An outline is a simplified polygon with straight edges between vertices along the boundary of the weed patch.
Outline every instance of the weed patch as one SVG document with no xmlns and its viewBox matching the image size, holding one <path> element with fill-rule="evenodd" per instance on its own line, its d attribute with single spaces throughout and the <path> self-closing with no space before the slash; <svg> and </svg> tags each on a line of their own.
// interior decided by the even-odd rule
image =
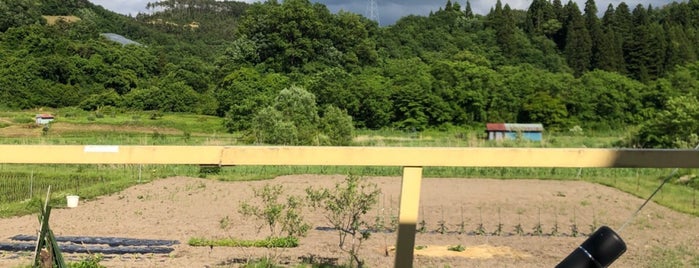
<svg viewBox="0 0 699 268">
<path fill-rule="evenodd" d="M 215 239 L 198 238 L 194 237 L 188 241 L 188 245 L 193 246 L 225 247 L 247 247 L 270 248 L 291 248 L 298 247 L 300 241 L 295 237 L 271 237 L 260 240 L 244 240 L 231 238 Z"/>
</svg>

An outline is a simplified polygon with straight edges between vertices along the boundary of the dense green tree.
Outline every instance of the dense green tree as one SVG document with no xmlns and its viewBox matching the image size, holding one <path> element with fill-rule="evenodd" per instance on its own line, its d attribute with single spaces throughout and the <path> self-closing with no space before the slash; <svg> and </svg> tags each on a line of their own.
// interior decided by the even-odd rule
<svg viewBox="0 0 699 268">
<path fill-rule="evenodd" d="M 522 113 L 519 118 L 519 122 L 539 122 L 550 128 L 556 128 L 564 125 L 567 120 L 568 114 L 566 107 L 562 100 L 552 97 L 546 92 L 541 91 L 527 97 L 523 102 Z"/>
<path fill-rule="evenodd" d="M 579 76 L 590 68 L 590 62 L 592 55 L 592 41 L 589 32 L 586 27 L 584 20 L 577 5 L 572 1 L 565 7 L 568 11 L 568 21 L 566 35 L 566 42 L 565 51 L 569 65 L 573 70 L 575 74 Z"/>
<path fill-rule="evenodd" d="M 633 77 L 641 81 L 646 82 L 653 80 L 663 74 L 666 52 L 665 33 L 663 27 L 656 23 L 651 23 L 647 12 L 642 5 L 638 5 L 633 12 L 633 18 L 634 26 L 632 32 L 633 36 L 631 40 L 625 44 L 627 59 L 627 69 Z"/>
<path fill-rule="evenodd" d="M 354 83 L 350 83 L 348 86 L 355 95 L 359 96 L 359 105 L 358 110 L 350 112 L 350 114 L 358 127 L 373 129 L 378 129 L 390 126 L 393 109 L 393 104 L 390 99 L 392 93 L 387 89 L 390 82 L 386 77 L 368 71 L 354 77 Z"/>
<path fill-rule="evenodd" d="M 566 23 L 568 15 L 566 14 L 568 13 L 562 4 L 560 0 L 552 0 L 552 8 L 556 21 L 560 23 L 561 27 L 556 31 L 549 34 L 553 40 L 558 46 L 561 50 L 565 47 L 566 35 L 564 25 Z M 549 21 L 549 23 L 555 23 L 555 21 Z"/>
<path fill-rule="evenodd" d="M 585 96 L 579 96 L 579 99 L 575 101 L 582 105 L 591 105 L 579 110 L 579 112 L 588 115 L 595 115 L 591 118 L 587 117 L 581 118 L 584 122 L 597 122 L 611 126 L 616 125 L 634 124 L 639 122 L 643 119 L 642 114 L 641 93 L 646 87 L 639 82 L 615 73 L 605 72 L 600 70 L 587 73 L 581 77 L 582 87 L 586 92 L 581 92 Z M 595 112 L 594 113 L 584 112 L 584 108 Z"/>
<path fill-rule="evenodd" d="M 601 63 L 605 61 L 604 57 L 608 57 L 602 51 L 604 44 L 602 43 L 609 42 L 604 40 L 604 32 L 603 34 L 601 23 L 597 15 L 598 11 L 594 0 L 587 0 L 585 4 L 584 13 L 585 23 L 590 36 L 591 44 L 591 69 L 599 68 Z"/>
<path fill-rule="evenodd" d="M 271 105 L 257 112 L 252 121 L 251 131 L 256 141 L 262 143 L 288 145 L 350 145 L 354 129 L 352 118 L 345 112 L 334 106 L 328 106 L 323 111 L 323 117 L 319 117 L 319 110 L 313 94 L 298 86 L 293 86 L 279 92 Z"/>
<path fill-rule="evenodd" d="M 665 59 L 665 69 L 669 70 L 685 62 L 693 62 L 698 59 L 697 52 L 697 47 L 691 42 L 694 31 L 691 29 L 685 29 L 679 25 L 672 25 L 664 24 L 665 28 L 667 49 Z"/>
<path fill-rule="evenodd" d="M 0 32 L 4 32 L 9 28 L 38 23 L 44 23 L 44 19 L 40 16 L 42 15 L 38 7 L 40 3 L 36 0 L 0 0 Z"/>
<path fill-rule="evenodd" d="M 656 116 L 642 125 L 639 131 L 629 142 L 631 146 L 646 148 L 693 148 L 699 144 L 699 102 L 695 96 L 679 96 L 668 100 L 665 108 L 658 112 Z"/>
<path fill-rule="evenodd" d="M 638 6 L 631 12 L 626 4 L 610 5 L 600 21 L 594 1 L 586 1 L 584 17 L 573 1 L 564 7 L 559 0 L 534 0 L 528 11 L 514 10 L 498 1 L 488 16 L 475 15 L 468 0 L 464 9 L 453 0 L 427 16 L 412 15 L 399 19 L 394 25 L 383 27 L 359 15 L 343 11 L 332 14 L 324 5 L 306 0 L 269 1 L 250 5 L 241 2 L 206 0 L 161 0 L 148 5 L 155 12 L 131 17 L 116 14 L 82 0 L 0 1 L 3 27 L 0 40 L 0 107 L 22 108 L 78 106 L 91 111 L 109 107 L 215 114 L 225 118 L 227 130 L 252 134 L 258 142 L 286 144 L 347 144 L 348 132 L 331 130 L 330 122 L 369 129 L 396 128 L 410 131 L 449 125 L 478 125 L 490 121 L 538 121 L 555 128 L 577 124 L 592 128 L 635 124 L 654 117 L 672 97 L 698 95 L 696 61 L 699 56 L 699 0 L 672 3 L 658 8 Z M 309 94 L 315 98 L 316 119 L 303 121 L 289 115 L 303 113 L 282 108 L 299 106 L 279 101 Z M 13 20 L 10 27 L 7 18 L 36 18 L 41 14 L 78 15 L 82 21 L 45 26 L 40 20 Z M 102 32 L 116 32 L 143 44 L 122 46 L 98 35 Z M 308 90 L 308 94 L 288 94 L 295 84 Z M 264 135 L 252 130 L 261 128 L 272 129 Z M 196 22 L 200 28 L 181 27 Z M 28 11 L 24 13 L 9 12 L 10 8 Z"/>
<path fill-rule="evenodd" d="M 525 25 L 525 29 L 528 33 L 535 34 L 543 34 L 549 31 L 546 29 L 547 24 L 552 20 L 556 20 L 557 22 L 556 16 L 553 10 L 553 7 L 549 1 L 545 0 L 533 0 L 527 11 L 527 17 Z"/>
<path fill-rule="evenodd" d="M 280 3 L 273 1 L 252 4 L 242 19 L 238 28 L 239 34 L 246 36 L 257 44 L 259 60 L 275 70 L 287 72 L 298 69 L 311 62 L 317 61 L 330 66 L 341 66 L 355 62 L 367 63 L 377 59 L 366 29 L 371 27 L 368 20 L 363 20 L 356 15 L 342 12 L 338 15 L 334 15 L 322 4 L 312 4 L 307 0 L 287 0 Z"/>
<path fill-rule="evenodd" d="M 595 67 L 599 69 L 612 72 L 613 71 L 622 73 L 626 73 L 626 65 L 624 57 L 623 44 L 624 44 L 623 35 L 619 32 L 617 30 L 615 19 L 615 11 L 613 5 L 610 4 L 604 14 L 602 21 L 602 33 L 598 44 L 597 57 L 594 59 L 596 63 Z"/>
<path fill-rule="evenodd" d="M 298 132 L 299 144 L 317 144 L 317 140 L 319 120 L 318 109 L 315 96 L 311 93 L 300 87 L 296 86 L 292 86 L 279 92 L 274 101 L 272 106 L 275 110 L 280 111 L 284 120 L 292 122 Z"/>
<path fill-rule="evenodd" d="M 113 90 L 109 90 L 100 93 L 91 95 L 86 98 L 80 102 L 79 107 L 85 110 L 92 111 L 96 111 L 102 108 L 107 106 L 116 107 L 121 107 L 123 101 L 121 96 Z"/>
<path fill-rule="evenodd" d="M 253 116 L 264 107 L 271 105 L 275 95 L 284 88 L 290 85 L 289 79 L 285 76 L 278 74 L 261 74 L 256 69 L 250 68 L 240 68 L 240 69 L 228 75 L 216 88 L 214 93 L 218 104 L 217 115 L 221 116 L 225 116 L 226 127 L 230 132 L 250 129 Z"/>
<path fill-rule="evenodd" d="M 497 0 L 496 7 L 492 15 L 492 23 L 496 36 L 496 40 L 499 46 L 506 55 L 510 56 L 514 55 L 517 45 L 515 40 L 516 24 L 514 19 L 512 10 L 508 4 L 501 8 L 501 1 Z"/>
<path fill-rule="evenodd" d="M 470 0 L 467 0 L 466 2 L 466 6 L 464 7 L 464 11 L 463 11 L 466 18 L 473 18 L 474 16 L 474 14 L 471 5 Z"/>
<path fill-rule="evenodd" d="M 270 106 L 268 106 L 258 111 L 252 119 L 251 124 L 251 129 L 256 142 L 259 143 L 285 145 L 299 145 L 298 136 L 298 131 L 296 127 L 292 122 L 284 120 L 282 113 Z"/>
<path fill-rule="evenodd" d="M 158 85 L 146 88 L 135 89 L 124 96 L 124 105 L 129 108 L 139 110 L 148 110 L 166 112 L 178 112 L 201 113 L 200 100 L 200 95 L 190 87 L 183 82 L 165 81 L 161 81 Z"/>
<path fill-rule="evenodd" d="M 354 127 L 352 117 L 350 116 L 344 111 L 334 106 L 330 105 L 324 109 L 320 124 L 320 129 L 323 134 L 328 137 L 328 145 L 346 146 L 351 145 L 354 134 Z"/>
<path fill-rule="evenodd" d="M 684 95 L 699 96 L 699 62 L 695 61 L 696 62 L 682 66 L 678 66 L 667 76 L 667 80 L 671 83 L 674 93 Z M 669 92 L 663 95 L 672 95 L 673 93 Z"/>
</svg>

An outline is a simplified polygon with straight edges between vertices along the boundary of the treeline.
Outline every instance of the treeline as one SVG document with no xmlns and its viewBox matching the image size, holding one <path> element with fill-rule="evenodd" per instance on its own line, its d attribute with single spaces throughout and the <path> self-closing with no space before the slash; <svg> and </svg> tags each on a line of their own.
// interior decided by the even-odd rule
<svg viewBox="0 0 699 268">
<path fill-rule="evenodd" d="M 58 12 L 80 16 L 80 22 L 43 26 L 40 15 L 48 12 L 49 0 L 0 1 L 0 57 L 0 106 L 20 108 L 77 106 L 91 111 L 106 107 L 211 114 L 225 117 L 230 131 L 254 131 L 255 122 L 264 125 L 262 113 L 276 119 L 281 132 L 297 124 L 278 103 L 284 103 L 283 90 L 314 100 L 318 119 L 313 119 L 314 129 L 322 129 L 325 112 L 344 120 L 343 114 L 351 116 L 354 127 L 374 129 L 391 128 L 410 130 L 499 122 L 542 122 L 549 130 L 564 129 L 578 125 L 588 128 L 609 129 L 651 122 L 663 111 L 679 105 L 667 101 L 681 97 L 695 100 L 699 92 L 699 0 L 668 4 L 662 7 L 637 6 L 632 10 L 624 3 L 608 7 L 602 18 L 597 18 L 597 8 L 593 0 L 588 0 L 582 12 L 574 2 L 534 0 L 527 11 L 514 10 L 498 1 L 487 15 L 473 14 L 469 3 L 446 2 L 445 7 L 427 16 L 408 16 L 385 28 L 359 15 L 345 12 L 333 14 L 323 5 L 305 0 L 268 1 L 252 4 L 206 0 L 167 0 L 147 4 L 157 12 L 128 17 L 115 14 L 80 0 Z M 118 33 L 142 42 L 146 46 L 122 46 L 103 39 L 98 34 L 106 31 Z M 637 137 L 635 146 L 656 146 L 657 142 Z M 7 20 L 19 10 L 33 16 Z M 196 21 L 200 28 L 181 27 Z"/>
</svg>

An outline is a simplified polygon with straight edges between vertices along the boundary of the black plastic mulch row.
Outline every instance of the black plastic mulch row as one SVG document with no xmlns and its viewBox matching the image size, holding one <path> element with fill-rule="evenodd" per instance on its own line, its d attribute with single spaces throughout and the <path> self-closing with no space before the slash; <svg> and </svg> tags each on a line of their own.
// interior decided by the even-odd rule
<svg viewBox="0 0 699 268">
<path fill-rule="evenodd" d="M 61 244 L 60 248 L 63 253 L 83 253 L 122 254 L 147 254 L 151 253 L 156 254 L 167 254 L 175 250 L 173 248 L 163 247 L 155 247 L 151 246 L 141 247 L 132 246 L 114 247 L 92 246 L 78 245 L 66 244 L 68 245 Z M 27 251 L 34 251 L 36 246 L 34 243 L 0 243 L 0 251 L 10 251 L 14 252 Z"/>
<path fill-rule="evenodd" d="M 113 247 L 116 246 L 171 246 L 180 243 L 176 240 L 166 240 L 144 239 L 125 238 L 115 237 L 93 237 L 71 236 L 61 236 L 56 238 L 56 242 L 70 242 L 78 244 L 105 244 Z M 27 235 L 17 235 L 10 238 L 11 240 L 18 241 L 36 241 L 38 237 Z"/>
</svg>

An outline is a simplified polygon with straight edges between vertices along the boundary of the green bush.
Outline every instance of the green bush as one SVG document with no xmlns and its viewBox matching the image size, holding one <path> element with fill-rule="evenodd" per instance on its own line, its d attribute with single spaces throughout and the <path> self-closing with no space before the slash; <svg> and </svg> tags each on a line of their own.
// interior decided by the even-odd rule
<svg viewBox="0 0 699 268">
<path fill-rule="evenodd" d="M 32 117 L 28 116 L 24 116 L 20 117 L 16 117 L 12 118 L 12 121 L 15 123 L 20 124 L 24 124 L 33 123 L 34 121 L 34 119 Z"/>
<path fill-rule="evenodd" d="M 463 247 L 460 243 L 459 245 L 453 246 L 449 246 L 447 249 L 450 251 L 462 252 L 465 251 L 465 247 Z"/>
<path fill-rule="evenodd" d="M 215 240 L 208 239 L 202 238 L 192 238 L 188 241 L 188 245 L 193 246 L 203 246 L 234 247 L 247 247 L 270 248 L 291 248 L 298 247 L 299 243 L 298 238 L 289 236 L 287 237 L 271 237 L 261 240 L 243 240 L 231 238 L 227 238 Z"/>
<path fill-rule="evenodd" d="M 100 264 L 98 263 L 102 260 L 102 256 L 99 254 L 95 254 L 97 255 L 91 255 L 89 256 L 85 259 L 79 262 L 72 263 L 68 263 L 67 266 L 70 268 L 105 268 L 107 267 Z"/>
</svg>

